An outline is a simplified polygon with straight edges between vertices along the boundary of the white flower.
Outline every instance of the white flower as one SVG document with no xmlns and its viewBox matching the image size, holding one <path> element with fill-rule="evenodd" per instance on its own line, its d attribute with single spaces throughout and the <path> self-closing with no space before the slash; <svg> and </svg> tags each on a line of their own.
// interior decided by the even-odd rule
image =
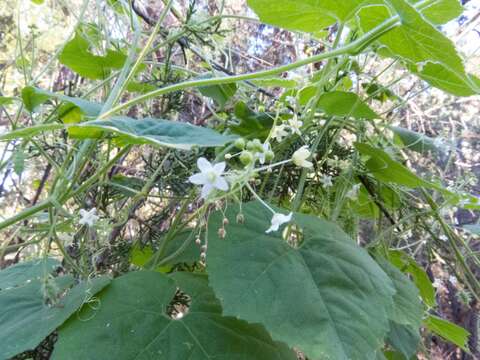
<svg viewBox="0 0 480 360">
<path fill-rule="evenodd" d="M 313 167 L 313 163 L 307 160 L 311 155 L 311 152 L 309 151 L 307 146 L 304 146 L 300 148 L 292 155 L 292 160 L 294 164 L 300 167 L 310 168 Z"/>
<path fill-rule="evenodd" d="M 293 213 L 286 215 L 279 213 L 275 213 L 272 218 L 270 228 L 266 230 L 266 233 L 269 233 L 273 231 L 278 231 L 279 227 L 282 225 L 291 221 L 293 214 Z"/>
<path fill-rule="evenodd" d="M 228 190 L 229 186 L 226 180 L 222 176 L 224 172 L 226 166 L 226 162 L 221 162 L 213 165 L 206 159 L 204 157 L 200 157 L 197 161 L 197 165 L 200 171 L 200 173 L 195 174 L 189 177 L 189 181 L 194 184 L 199 185 L 203 185 L 201 193 L 201 198 L 205 198 L 209 195 L 212 190 L 216 189 L 224 191 Z"/>
<path fill-rule="evenodd" d="M 449 278 L 449 282 L 453 285 L 455 286 L 457 283 L 458 282 L 456 277 L 452 275 L 450 275 Z"/>
<path fill-rule="evenodd" d="M 291 105 L 294 106 L 296 105 L 296 97 L 290 96 L 286 96 L 285 100 Z"/>
<path fill-rule="evenodd" d="M 286 126 L 284 125 L 274 126 L 272 133 L 272 137 L 276 139 L 277 142 L 281 142 L 283 139 L 284 138 L 290 134 L 286 131 Z"/>
<path fill-rule="evenodd" d="M 266 154 L 270 149 L 270 145 L 269 143 L 265 143 L 262 145 L 263 151 L 261 152 L 257 152 L 254 154 L 257 159 L 258 157 L 260 164 L 264 165 L 263 164 L 265 163 L 266 159 Z"/>
<path fill-rule="evenodd" d="M 361 186 L 361 184 L 356 184 L 352 187 L 353 188 L 349 190 L 345 196 L 351 200 L 357 200 L 359 191 Z"/>
<path fill-rule="evenodd" d="M 288 120 L 289 127 L 294 134 L 302 135 L 301 134 L 300 128 L 303 126 L 303 122 L 297 119 L 299 118 L 295 115 L 292 119 Z"/>
<path fill-rule="evenodd" d="M 328 175 L 322 175 L 322 179 L 321 177 L 320 182 L 322 183 L 323 187 L 327 188 L 333 186 L 332 177 Z"/>
<path fill-rule="evenodd" d="M 432 285 L 434 288 L 438 288 L 442 286 L 442 280 L 438 278 L 435 278 L 434 283 L 433 281 Z"/>
<path fill-rule="evenodd" d="M 80 209 L 79 214 L 80 212 L 81 218 L 79 221 L 79 225 L 84 225 L 93 226 L 98 219 L 99 218 L 96 214 L 96 208 L 93 208 L 88 211 L 84 209 Z"/>
</svg>

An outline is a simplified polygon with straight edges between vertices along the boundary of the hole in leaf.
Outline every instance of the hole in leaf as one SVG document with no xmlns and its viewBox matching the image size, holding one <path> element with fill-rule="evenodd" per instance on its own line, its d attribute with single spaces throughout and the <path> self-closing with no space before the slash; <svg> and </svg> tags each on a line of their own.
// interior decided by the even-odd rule
<svg viewBox="0 0 480 360">
<path fill-rule="evenodd" d="M 186 316 L 188 313 L 191 302 L 191 297 L 187 294 L 183 292 L 178 288 L 173 298 L 167 308 L 167 314 L 171 319 L 175 320 L 179 320 Z"/>
<path fill-rule="evenodd" d="M 291 224 L 290 226 L 285 227 L 285 228 L 282 233 L 282 237 L 291 247 L 296 248 L 300 247 L 303 242 L 304 238 L 304 236 L 303 229 L 299 226 L 295 224 Z"/>
</svg>

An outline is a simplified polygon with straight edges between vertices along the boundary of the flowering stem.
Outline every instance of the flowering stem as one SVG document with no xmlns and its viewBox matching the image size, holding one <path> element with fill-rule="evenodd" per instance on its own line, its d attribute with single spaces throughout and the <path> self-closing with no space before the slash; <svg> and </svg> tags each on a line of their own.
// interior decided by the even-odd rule
<svg viewBox="0 0 480 360">
<path fill-rule="evenodd" d="M 276 214 L 276 212 L 264 201 L 261 198 L 254 190 L 247 181 L 246 186 L 248 189 L 257 200 L 269 210 L 274 214 Z"/>
</svg>

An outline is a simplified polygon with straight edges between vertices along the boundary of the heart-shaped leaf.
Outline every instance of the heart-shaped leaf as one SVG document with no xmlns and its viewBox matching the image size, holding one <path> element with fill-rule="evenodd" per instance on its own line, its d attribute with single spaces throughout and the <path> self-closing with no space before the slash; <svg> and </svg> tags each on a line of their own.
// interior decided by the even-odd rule
<svg viewBox="0 0 480 360">
<path fill-rule="evenodd" d="M 302 350 L 308 356 L 313 358 L 350 359 L 371 359 L 383 343 L 384 337 L 389 329 L 389 319 L 394 291 L 391 280 L 368 254 L 334 224 L 312 216 L 295 213 L 293 220 L 301 229 L 301 244 L 297 247 L 291 246 L 283 239 L 281 231 L 266 234 L 265 230 L 270 226 L 271 214 L 258 201 L 241 205 L 245 224 L 238 224 L 235 219 L 240 209 L 230 205 L 225 213 L 219 212 L 212 215 L 209 220 L 207 264 L 211 285 L 223 306 L 225 315 L 236 316 L 247 321 L 263 324 L 275 339 Z M 224 226 L 224 215 L 229 221 L 229 225 L 225 226 L 226 238 L 219 238 L 218 229 Z"/>
<path fill-rule="evenodd" d="M 142 271 L 129 273 L 114 280 L 111 285 L 99 295 L 100 307 L 95 310 L 89 307 L 84 307 L 77 317 L 73 317 L 59 329 L 59 338 L 51 359 L 67 359 L 72 353 L 79 359 L 96 359 L 100 353 L 105 360 L 147 360 L 154 359 L 177 360 L 183 359 L 198 360 L 217 359 L 222 360 L 247 360 L 256 359 L 295 360 L 295 354 L 284 345 L 273 341 L 262 327 L 248 324 L 234 318 L 223 316 L 221 308 L 208 285 L 206 276 L 178 272 L 171 277 L 155 272 Z M 186 311 L 186 305 L 180 305 L 179 300 L 172 301 L 176 296 L 178 288 L 183 292 L 182 298 L 188 297 L 191 301 Z M 178 309 L 174 316 L 170 313 L 175 306 L 176 301 Z"/>
</svg>

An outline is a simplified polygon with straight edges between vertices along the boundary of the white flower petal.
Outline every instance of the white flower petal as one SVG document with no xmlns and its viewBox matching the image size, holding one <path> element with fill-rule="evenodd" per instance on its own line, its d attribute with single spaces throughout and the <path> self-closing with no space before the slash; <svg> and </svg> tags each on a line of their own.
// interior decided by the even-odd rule
<svg viewBox="0 0 480 360">
<path fill-rule="evenodd" d="M 203 185 L 201 192 L 201 198 L 206 199 L 211 192 L 214 188 L 212 184 L 208 183 L 207 183 Z"/>
<path fill-rule="evenodd" d="M 204 173 L 198 173 L 189 177 L 189 182 L 190 182 L 197 185 L 202 185 L 208 182 L 206 177 Z"/>
<path fill-rule="evenodd" d="M 212 165 L 206 158 L 202 157 L 199 157 L 197 161 L 197 165 L 200 171 L 202 172 L 206 172 L 212 169 Z"/>
<path fill-rule="evenodd" d="M 293 215 L 292 211 L 290 214 L 286 215 L 279 213 L 275 213 L 272 218 L 270 228 L 266 230 L 266 233 L 269 233 L 273 231 L 277 231 L 278 230 L 280 226 L 291 221 Z"/>
<path fill-rule="evenodd" d="M 226 180 L 222 177 L 218 177 L 213 185 L 215 188 L 223 191 L 227 191 L 229 188 L 229 186 Z"/>
<path fill-rule="evenodd" d="M 216 164 L 213 166 L 213 170 L 218 176 L 222 175 L 226 167 L 226 162 L 221 162 Z"/>
</svg>

